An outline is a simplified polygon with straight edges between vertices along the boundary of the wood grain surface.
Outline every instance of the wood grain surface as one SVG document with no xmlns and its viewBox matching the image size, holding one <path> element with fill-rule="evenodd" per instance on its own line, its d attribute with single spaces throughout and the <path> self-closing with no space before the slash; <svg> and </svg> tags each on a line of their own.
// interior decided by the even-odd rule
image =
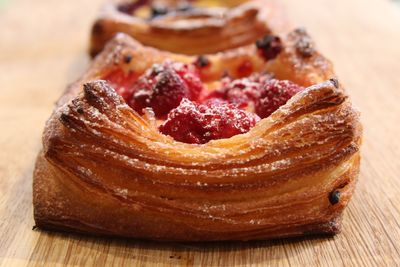
<svg viewBox="0 0 400 267">
<path fill-rule="evenodd" d="M 397 1 L 381 0 L 304 0 L 283 0 L 292 21 L 297 25 L 306 26 L 325 55 L 332 59 L 341 82 L 346 86 L 356 105 L 361 111 L 365 130 L 362 165 L 357 189 L 350 205 L 345 213 L 342 233 L 333 238 L 307 238 L 270 241 L 196 244 L 163 243 L 118 239 L 105 239 L 33 230 L 32 201 L 32 173 L 35 157 L 41 145 L 41 134 L 45 121 L 51 113 L 54 101 L 59 97 L 67 83 L 76 79 L 88 65 L 87 49 L 90 24 L 94 19 L 102 0 L 53 0 L 0 0 L 0 249 L 0 266 L 93 266 L 114 265 L 169 266 L 400 266 L 400 17 L 400 5 Z"/>
</svg>

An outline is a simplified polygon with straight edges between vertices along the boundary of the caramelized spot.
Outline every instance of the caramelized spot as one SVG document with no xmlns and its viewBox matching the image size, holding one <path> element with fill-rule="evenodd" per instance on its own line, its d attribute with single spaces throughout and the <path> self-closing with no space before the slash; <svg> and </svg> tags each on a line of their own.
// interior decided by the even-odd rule
<svg viewBox="0 0 400 267">
<path fill-rule="evenodd" d="M 93 25 L 92 30 L 92 34 L 95 35 L 99 35 L 103 34 L 104 30 L 102 23 L 99 21 L 98 21 Z"/>
<path fill-rule="evenodd" d="M 305 30 L 305 29 L 300 28 L 295 30 L 295 32 L 297 35 L 297 40 L 295 44 L 296 50 L 302 57 L 307 58 L 312 56 L 315 52 L 314 46 L 310 36 L 308 34 Z"/>
</svg>

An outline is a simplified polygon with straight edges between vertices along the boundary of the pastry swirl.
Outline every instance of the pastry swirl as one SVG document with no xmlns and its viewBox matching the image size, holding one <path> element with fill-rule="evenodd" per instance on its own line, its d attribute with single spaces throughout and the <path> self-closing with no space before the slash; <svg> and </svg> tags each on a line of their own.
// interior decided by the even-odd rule
<svg viewBox="0 0 400 267">
<path fill-rule="evenodd" d="M 362 132 L 358 114 L 337 80 L 328 78 L 333 76 L 331 64 L 314 49 L 309 56 L 302 51 L 313 46 L 304 31 L 298 30 L 282 37 L 285 49 L 275 58 L 266 62 L 258 55 L 255 47 L 238 48 L 207 56 L 212 65 L 201 71 L 202 80 L 212 82 L 219 79 L 224 72 L 236 77 L 241 75 L 236 70 L 244 62 L 251 62 L 253 72 L 270 71 L 281 79 L 290 79 L 308 88 L 297 94 L 270 116 L 260 121 L 247 133 L 198 145 L 178 142 L 158 131 L 154 116 L 149 111 L 142 116 L 128 106 L 108 83 L 100 79 L 117 68 L 122 68 L 128 73 L 139 76 L 150 66 L 167 58 L 182 62 L 193 62 L 197 57 L 165 52 L 144 46 L 122 34 L 118 35 L 95 60 L 87 73 L 78 81 L 69 87 L 47 123 L 43 137 L 43 149 L 38 158 L 34 175 L 34 213 L 37 227 L 81 232 L 93 234 L 131 237 L 158 240 L 198 241 L 203 240 L 239 240 L 262 239 L 324 233 L 331 234 L 339 232 L 341 215 L 353 192 L 359 168 L 359 150 Z"/>
</svg>

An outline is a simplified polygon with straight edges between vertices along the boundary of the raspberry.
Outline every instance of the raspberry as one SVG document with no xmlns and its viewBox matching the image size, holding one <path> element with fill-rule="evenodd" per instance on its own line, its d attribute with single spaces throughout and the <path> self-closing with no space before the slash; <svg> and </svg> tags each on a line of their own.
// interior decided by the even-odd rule
<svg viewBox="0 0 400 267">
<path fill-rule="evenodd" d="M 134 72 L 125 73 L 122 69 L 118 69 L 114 71 L 102 78 L 105 80 L 110 84 L 110 86 L 114 88 L 118 94 L 122 96 L 126 102 L 127 102 L 130 97 L 132 94 L 134 89 L 132 86 L 137 78 L 137 74 L 136 76 Z"/>
<path fill-rule="evenodd" d="M 255 74 L 247 78 L 244 78 L 231 81 L 232 80 L 227 80 L 223 81 L 223 87 L 220 89 L 214 91 L 207 96 L 206 99 L 219 98 L 224 100 L 235 105 L 239 108 L 246 108 L 250 105 L 251 107 L 255 101 L 260 98 L 261 89 L 260 88 L 262 83 L 272 78 L 269 74 L 259 75 Z"/>
<path fill-rule="evenodd" d="M 162 116 L 167 114 L 172 109 L 179 105 L 180 102 L 183 97 L 189 97 L 189 92 L 187 86 L 184 82 L 174 70 L 168 67 L 158 65 L 154 66 L 138 79 L 138 81 L 133 85 L 134 89 L 130 99 L 129 98 L 128 103 L 135 111 L 141 112 L 143 108 L 148 107 L 152 108 L 156 116 Z"/>
<path fill-rule="evenodd" d="M 187 143 L 204 144 L 211 140 L 226 138 L 239 134 L 248 132 L 260 119 L 256 114 L 241 110 L 230 104 L 220 103 L 209 104 L 207 105 L 194 103 L 189 100 L 184 98 L 178 107 L 174 109 L 168 114 L 168 119 L 158 129 L 164 134 L 169 135 L 178 141 Z"/>
<path fill-rule="evenodd" d="M 155 64 L 134 82 L 134 79 L 128 79 L 123 75 L 119 74 L 106 78 L 131 107 L 135 110 L 141 113 L 143 108 L 147 107 L 151 107 L 157 117 L 161 117 L 165 115 L 172 109 L 178 106 L 183 97 L 193 100 L 197 100 L 203 89 L 203 85 L 194 66 L 185 64 L 167 61 L 162 64 Z"/>
<path fill-rule="evenodd" d="M 294 83 L 287 80 L 279 80 L 273 79 L 266 82 L 262 85 L 259 99 L 255 101 L 255 110 L 256 114 L 262 118 L 268 117 L 271 114 L 281 106 L 285 104 L 290 98 L 298 92 L 304 89 L 304 88 Z"/>
<path fill-rule="evenodd" d="M 216 98 L 211 98 L 206 100 L 203 102 L 201 103 L 208 106 L 213 106 L 225 104 L 232 104 L 228 102 L 228 101 L 221 98 L 214 97 Z"/>
<path fill-rule="evenodd" d="M 193 65 L 186 64 L 180 63 L 173 63 L 172 66 L 173 68 L 183 81 L 185 82 L 189 89 L 190 95 L 190 99 L 193 100 L 197 100 L 199 97 L 203 89 L 203 84 L 200 79 L 199 77 L 200 75 L 198 69 Z"/>
<path fill-rule="evenodd" d="M 245 77 L 250 75 L 253 71 L 253 65 L 251 61 L 245 61 L 241 64 L 240 64 L 237 70 L 237 73 L 238 77 Z"/>
<path fill-rule="evenodd" d="M 224 91 L 224 99 L 233 104 L 234 104 L 240 108 L 244 108 L 248 106 L 250 102 L 253 101 L 259 97 L 259 90 L 260 84 L 244 77 L 243 79 L 235 80 L 223 89 Z"/>
</svg>

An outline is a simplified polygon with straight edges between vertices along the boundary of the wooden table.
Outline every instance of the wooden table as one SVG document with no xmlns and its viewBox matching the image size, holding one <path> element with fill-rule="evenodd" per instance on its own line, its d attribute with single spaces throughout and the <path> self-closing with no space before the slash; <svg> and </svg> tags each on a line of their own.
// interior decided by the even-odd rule
<svg viewBox="0 0 400 267">
<path fill-rule="evenodd" d="M 0 208 L 0 266 L 98 265 L 111 264 L 119 266 L 137 264 L 155 266 L 203 265 L 226 266 L 240 265 L 275 266 L 400 266 L 400 47 L 400 3 L 387 0 L 311 0 L 307 1 L 285 0 L 289 14 L 296 24 L 306 26 L 314 37 L 323 53 L 333 60 L 338 75 L 362 113 L 365 130 L 362 166 L 357 189 L 350 205 L 345 214 L 342 234 L 332 238 L 318 238 L 241 243 L 185 244 L 173 244 L 128 240 L 104 239 L 32 230 L 32 172 L 36 154 L 41 145 L 41 131 L 52 110 L 53 104 L 67 84 L 77 78 L 87 66 L 89 60 L 86 53 L 90 26 L 102 0 L 59 1 L 0 0 Z"/>
</svg>

